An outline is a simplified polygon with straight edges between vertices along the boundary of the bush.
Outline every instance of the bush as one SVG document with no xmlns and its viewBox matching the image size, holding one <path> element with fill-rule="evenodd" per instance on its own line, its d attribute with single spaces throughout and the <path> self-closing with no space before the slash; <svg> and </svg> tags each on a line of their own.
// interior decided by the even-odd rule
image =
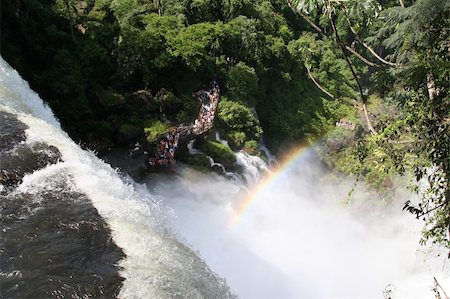
<svg viewBox="0 0 450 299">
<path fill-rule="evenodd" d="M 97 92 L 100 101 L 102 105 L 106 108 L 110 108 L 122 105 L 126 102 L 123 96 L 117 93 L 110 89 L 107 90 L 102 90 Z"/>
<path fill-rule="evenodd" d="M 203 154 L 201 154 L 197 155 L 189 156 L 183 159 L 183 162 L 187 164 L 192 166 L 195 169 L 201 171 L 209 171 L 210 169 L 210 163 L 207 157 Z"/>
<path fill-rule="evenodd" d="M 259 153 L 259 151 L 258 142 L 254 140 L 249 140 L 251 141 L 246 141 L 244 145 L 244 150 L 248 153 L 252 155 L 255 155 Z"/>
<path fill-rule="evenodd" d="M 259 140 L 263 132 L 258 120 L 252 112 L 250 108 L 240 103 L 223 98 L 219 103 L 218 112 L 218 117 L 219 125 L 224 131 L 228 132 L 227 136 L 232 144 L 240 147 L 248 140 Z"/>
</svg>

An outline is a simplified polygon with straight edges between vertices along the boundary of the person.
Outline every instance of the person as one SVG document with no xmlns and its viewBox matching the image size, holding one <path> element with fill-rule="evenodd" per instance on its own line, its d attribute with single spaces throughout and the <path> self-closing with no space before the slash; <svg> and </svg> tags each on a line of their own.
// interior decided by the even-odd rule
<svg viewBox="0 0 450 299">
<path fill-rule="evenodd" d="M 149 163 L 151 166 L 155 166 L 156 164 L 156 160 L 153 158 L 149 158 Z"/>
</svg>

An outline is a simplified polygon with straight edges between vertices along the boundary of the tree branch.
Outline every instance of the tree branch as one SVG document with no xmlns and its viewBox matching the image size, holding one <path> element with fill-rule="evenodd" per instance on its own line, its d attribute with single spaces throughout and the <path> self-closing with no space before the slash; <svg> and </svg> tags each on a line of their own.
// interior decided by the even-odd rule
<svg viewBox="0 0 450 299">
<path fill-rule="evenodd" d="M 449 298 L 442 286 L 440 285 L 435 277 L 433 277 L 435 284 L 437 290 L 437 286 L 438 287 L 442 290 L 444 297 L 444 299 L 449 299 Z"/>
<path fill-rule="evenodd" d="M 368 128 L 372 134 L 376 134 L 376 132 L 373 127 L 370 120 L 368 113 L 367 107 L 366 106 L 366 102 L 363 102 L 362 106 Z"/>
<path fill-rule="evenodd" d="M 310 70 L 306 65 L 305 67 L 307 71 L 308 75 L 310 78 L 315 84 L 319 89 L 331 98 L 334 99 L 335 97 L 323 87 L 316 81 L 312 74 Z"/>
<path fill-rule="evenodd" d="M 311 26 L 324 37 L 332 39 L 331 37 L 324 32 L 322 28 L 321 28 L 310 18 L 306 15 L 300 11 L 298 11 L 298 14 Z M 366 64 L 373 67 L 377 67 L 378 66 L 376 63 L 372 62 L 367 59 L 350 47 L 346 45 L 345 44 L 345 48 L 350 52 L 355 55 L 355 56 Z"/>
<path fill-rule="evenodd" d="M 446 205 L 445 201 L 444 203 L 442 203 L 428 210 L 424 211 L 423 211 L 419 214 L 421 215 L 417 214 L 417 218 L 419 218 L 423 216 L 427 215 L 436 210 L 445 206 Z"/>
<path fill-rule="evenodd" d="M 362 45 L 376 58 L 383 63 L 392 66 L 399 66 L 396 64 L 386 60 L 379 55 L 368 45 L 362 40 L 359 37 L 355 29 L 354 28 L 352 23 L 348 15 L 348 11 L 346 6 L 344 5 L 343 4 L 345 16 L 350 29 L 354 35 L 356 40 Z"/>
<path fill-rule="evenodd" d="M 346 62 L 351 71 L 353 77 L 357 84 L 358 90 L 360 94 L 362 102 L 362 106 L 364 113 L 364 114 L 368 128 L 372 134 L 376 134 L 376 132 L 373 127 L 370 120 L 367 109 L 366 102 L 366 98 L 363 92 L 362 87 L 357 76 L 355 71 L 345 51 L 345 48 L 341 40 L 336 27 L 335 21 L 330 11 L 329 16 L 329 18 L 331 22 L 332 28 L 334 32 L 336 39 L 337 42 L 340 47 L 343 54 Z"/>
</svg>

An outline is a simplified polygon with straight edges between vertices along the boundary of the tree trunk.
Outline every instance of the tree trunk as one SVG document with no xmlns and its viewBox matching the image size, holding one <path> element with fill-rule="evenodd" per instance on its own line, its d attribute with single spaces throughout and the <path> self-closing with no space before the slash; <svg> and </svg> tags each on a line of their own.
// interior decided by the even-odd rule
<svg viewBox="0 0 450 299">
<path fill-rule="evenodd" d="M 341 51 L 344 56 L 345 60 L 347 64 L 350 69 L 354 79 L 356 81 L 359 93 L 362 101 L 362 105 L 367 124 L 368 128 L 372 134 L 376 134 L 376 132 L 371 124 L 366 105 L 366 98 L 363 92 L 361 85 L 354 69 L 345 51 L 345 48 L 341 40 L 337 30 L 334 18 L 330 10 L 329 17 L 336 39 L 337 42 L 340 47 Z"/>
<path fill-rule="evenodd" d="M 434 78 L 431 72 L 430 71 L 427 75 L 427 89 L 429 97 L 431 103 L 430 107 L 431 106 L 433 113 L 436 118 L 441 119 L 440 114 L 437 110 L 436 103 L 436 99 L 439 95 L 439 90 L 436 86 Z"/>
<path fill-rule="evenodd" d="M 403 1 L 404 0 L 399 0 L 400 5 L 403 9 L 405 7 Z"/>
</svg>

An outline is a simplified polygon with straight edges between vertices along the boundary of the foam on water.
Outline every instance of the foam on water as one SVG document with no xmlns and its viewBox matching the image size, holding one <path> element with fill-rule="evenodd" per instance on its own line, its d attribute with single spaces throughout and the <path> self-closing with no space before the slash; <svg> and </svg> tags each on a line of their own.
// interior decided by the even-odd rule
<svg viewBox="0 0 450 299">
<path fill-rule="evenodd" d="M 210 297 L 215 298 L 224 298 L 233 296 L 224 282 L 208 269 L 204 262 L 189 249 L 165 232 L 159 222 L 168 212 L 147 193 L 140 192 L 131 184 L 125 183 L 114 169 L 96 157 L 94 153 L 83 150 L 69 138 L 67 134 L 61 130 L 58 122 L 51 111 L 21 77 L 0 58 L 0 109 L 14 113 L 21 121 L 30 127 L 26 131 L 27 143 L 40 142 L 57 147 L 61 153 L 63 161 L 26 176 L 21 186 L 22 190 L 32 189 L 34 184 L 45 184 L 45 176 L 62 174 L 72 177 L 77 189 L 84 193 L 90 198 L 101 217 L 106 220 L 112 231 L 114 242 L 123 249 L 127 257 L 120 262 L 121 274 L 125 279 L 119 296 L 126 298 L 170 298 L 181 296 L 192 298 Z"/>
<path fill-rule="evenodd" d="M 214 271 L 226 278 L 229 285 L 243 298 L 382 298 L 384 290 L 391 289 L 391 298 L 433 298 L 433 276 L 448 291 L 450 287 L 450 268 L 445 259 L 445 252 L 438 257 L 439 249 L 432 251 L 418 245 L 422 223 L 401 209 L 404 199 L 413 199 L 413 195 L 406 192 L 396 192 L 396 201 L 390 205 L 360 187 L 355 191 L 349 206 L 345 205 L 348 192 L 353 186 L 352 181 L 324 179 L 326 172 L 311 155 L 306 155 L 304 159 L 282 175 L 275 185 L 260 191 L 256 200 L 237 226 L 229 227 L 229 220 L 234 217 L 240 204 L 248 196 L 235 183 L 217 176 L 188 172 L 183 177 L 169 182 L 165 179 L 148 181 L 149 189 L 157 190 L 160 198 L 173 208 L 177 218 L 173 219 L 172 225 L 194 249 L 198 250 Z"/>
<path fill-rule="evenodd" d="M 241 166 L 242 166 L 243 170 L 243 175 L 248 185 L 253 185 L 260 181 L 263 175 L 267 174 L 269 171 L 267 164 L 263 160 L 257 156 L 249 155 L 244 151 L 240 151 L 235 153 L 236 159 L 236 163 Z"/>
</svg>

